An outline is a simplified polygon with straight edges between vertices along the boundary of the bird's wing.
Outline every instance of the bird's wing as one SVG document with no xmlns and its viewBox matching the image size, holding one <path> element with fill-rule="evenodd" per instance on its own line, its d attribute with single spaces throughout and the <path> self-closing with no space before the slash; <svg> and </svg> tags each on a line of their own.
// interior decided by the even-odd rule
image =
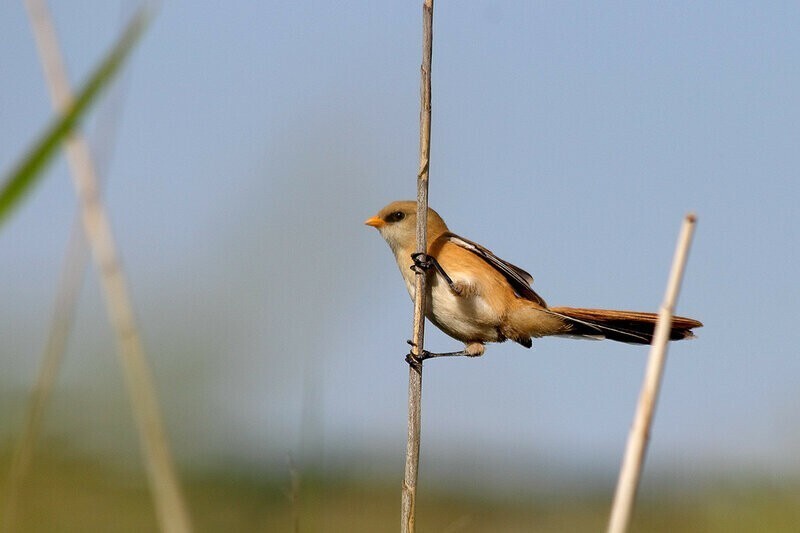
<svg viewBox="0 0 800 533">
<path fill-rule="evenodd" d="M 501 273 L 508 281 L 518 296 L 536 303 L 546 308 L 546 303 L 530 286 L 533 282 L 533 277 L 526 271 L 498 257 L 486 248 L 476 243 L 452 233 L 449 232 L 445 235 L 448 241 L 475 254 Z"/>
</svg>

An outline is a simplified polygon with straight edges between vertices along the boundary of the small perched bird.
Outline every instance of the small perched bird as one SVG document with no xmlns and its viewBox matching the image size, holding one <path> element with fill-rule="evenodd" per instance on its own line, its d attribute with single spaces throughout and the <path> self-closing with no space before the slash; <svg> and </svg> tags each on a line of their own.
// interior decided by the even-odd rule
<svg viewBox="0 0 800 533">
<path fill-rule="evenodd" d="M 481 356 L 485 350 L 485 343 L 512 340 L 528 348 L 532 347 L 532 338 L 555 335 L 597 339 L 603 338 L 628 343 L 651 344 L 657 317 L 656 313 L 563 307 L 550 307 L 531 287 L 533 279 L 529 273 L 498 257 L 482 246 L 450 232 L 442 218 L 432 208 L 427 211 L 427 254 L 415 254 L 416 240 L 416 203 L 412 201 L 398 201 L 389 204 L 376 215 L 366 220 L 365 224 L 376 228 L 392 249 L 412 300 L 415 292 L 415 272 L 421 269 L 427 273 L 426 317 L 444 333 L 466 344 L 463 351 L 434 354 L 423 351 L 422 359 L 444 355 Z M 669 339 L 678 340 L 693 337 L 692 328 L 701 327 L 702 323 L 693 319 L 675 316 L 673 320 Z"/>
</svg>

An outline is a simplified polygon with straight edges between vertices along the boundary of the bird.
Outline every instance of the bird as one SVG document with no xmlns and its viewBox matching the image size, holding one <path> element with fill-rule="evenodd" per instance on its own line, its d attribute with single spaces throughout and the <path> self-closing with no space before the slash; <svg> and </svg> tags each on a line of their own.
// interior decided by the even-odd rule
<svg viewBox="0 0 800 533">
<path fill-rule="evenodd" d="M 448 336 L 464 343 L 464 350 L 440 353 L 419 351 L 418 360 L 441 356 L 480 356 L 484 354 L 486 343 L 498 343 L 510 340 L 531 349 L 532 339 L 548 336 L 606 339 L 633 344 L 651 344 L 658 314 L 645 312 L 566 307 L 551 307 L 532 289 L 533 278 L 528 272 L 500 258 L 483 246 L 451 232 L 441 216 L 429 207 L 427 211 L 427 249 L 425 253 L 416 253 L 416 232 L 417 214 L 415 201 L 396 201 L 387 205 L 374 216 L 365 221 L 366 225 L 376 228 L 392 250 L 412 300 L 415 296 L 415 277 L 418 270 L 426 275 L 425 317 Z M 673 316 L 669 340 L 694 338 L 692 329 L 702 327 L 703 323 L 690 318 Z"/>
</svg>

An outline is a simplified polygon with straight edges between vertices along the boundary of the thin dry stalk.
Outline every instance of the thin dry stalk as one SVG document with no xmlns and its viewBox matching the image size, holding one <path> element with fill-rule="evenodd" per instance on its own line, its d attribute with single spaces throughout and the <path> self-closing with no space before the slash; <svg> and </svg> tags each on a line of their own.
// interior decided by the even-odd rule
<svg viewBox="0 0 800 533">
<path fill-rule="evenodd" d="M 80 223 L 77 219 L 72 230 L 54 308 L 52 323 L 36 382 L 30 394 L 30 398 L 20 439 L 15 449 L 6 486 L 6 495 L 3 507 L 3 532 L 13 531 L 19 493 L 30 464 L 46 407 L 57 377 L 73 320 L 73 311 L 80 290 L 88 252 Z"/>
<path fill-rule="evenodd" d="M 30 394 L 23 427 L 14 451 L 7 481 L 2 515 L 3 519 L 0 531 L 9 532 L 14 530 L 17 506 L 22 484 L 27 474 L 41 429 L 44 413 L 57 378 L 73 322 L 75 309 L 89 258 L 89 251 L 83 231 L 80 213 L 76 213 L 65 254 L 54 306 L 51 323 L 38 374 Z M 97 168 L 107 169 L 110 163 L 122 102 L 116 101 L 97 129 L 102 132 L 103 146 L 96 152 L 103 157 L 97 160 Z M 100 171 L 101 177 L 106 172 Z M 115 93 L 118 101 L 120 95 Z"/>
<path fill-rule="evenodd" d="M 416 230 L 417 252 L 425 253 L 427 249 L 427 221 L 431 115 L 431 75 L 433 32 L 433 0 L 423 0 L 423 49 L 421 69 L 420 114 L 420 164 L 417 180 L 417 226 Z M 422 362 L 409 365 L 408 414 L 408 427 L 406 457 L 402 494 L 401 517 L 401 533 L 411 533 L 415 531 L 416 490 L 419 462 L 421 419 Z M 413 328 L 413 355 L 418 356 L 422 353 L 424 340 L 424 316 L 426 289 L 426 279 L 424 273 L 418 271 L 415 280 L 415 290 Z"/>
<path fill-rule="evenodd" d="M 101 280 L 110 319 L 116 334 L 118 347 L 146 464 L 161 530 L 171 532 L 187 532 L 192 529 L 180 489 L 168 445 L 151 373 L 138 332 L 124 276 L 115 247 L 107 215 L 100 199 L 95 170 L 85 139 L 74 132 L 65 141 L 65 148 L 79 202 L 84 230 Z M 65 109 L 72 100 L 72 95 L 48 10 L 42 0 L 25 0 L 54 107 L 59 111 Z"/>
<path fill-rule="evenodd" d="M 300 504 L 301 476 L 290 454 L 288 460 L 290 476 L 290 488 L 289 495 L 291 512 L 292 530 L 295 533 L 299 533 L 300 529 L 300 517 L 301 513 Z"/>
<path fill-rule="evenodd" d="M 632 428 L 630 432 L 613 503 L 608 529 L 608 533 L 624 533 L 628 528 L 634 504 L 655 409 L 660 388 L 675 305 L 677 300 L 696 223 L 696 215 L 688 214 L 684 220 L 675 253 L 664 300 L 660 309 L 652 343 L 646 372 Z"/>
</svg>

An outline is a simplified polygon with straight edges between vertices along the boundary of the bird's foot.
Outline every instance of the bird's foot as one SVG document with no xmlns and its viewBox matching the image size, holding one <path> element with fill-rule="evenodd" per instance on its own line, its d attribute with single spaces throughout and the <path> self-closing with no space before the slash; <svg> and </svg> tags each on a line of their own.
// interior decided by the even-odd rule
<svg viewBox="0 0 800 533">
<path fill-rule="evenodd" d="M 435 265 L 435 259 L 427 254 L 422 252 L 412 253 L 411 256 L 413 263 L 410 267 L 410 269 L 416 272 L 420 273 L 424 273 L 428 271 L 432 267 Z"/>
<path fill-rule="evenodd" d="M 414 341 L 410 339 L 406 341 L 412 348 L 406 356 L 405 361 L 413 368 L 419 372 L 421 372 L 422 366 L 422 362 L 426 357 L 427 351 L 423 350 L 418 354 L 414 354 L 414 348 L 418 347 Z"/>
<path fill-rule="evenodd" d="M 418 273 L 424 273 L 433 268 L 440 274 L 454 293 L 459 296 L 468 296 L 473 294 L 473 289 L 462 282 L 454 282 L 450 276 L 446 272 L 438 261 L 434 257 L 422 252 L 418 252 L 410 255 L 414 263 L 409 268 Z"/>
<path fill-rule="evenodd" d="M 418 358 L 413 352 L 409 352 L 406 356 L 405 360 L 409 365 L 411 367 L 415 369 L 416 371 L 421 372 L 422 366 L 422 361 L 425 359 Z"/>
</svg>

